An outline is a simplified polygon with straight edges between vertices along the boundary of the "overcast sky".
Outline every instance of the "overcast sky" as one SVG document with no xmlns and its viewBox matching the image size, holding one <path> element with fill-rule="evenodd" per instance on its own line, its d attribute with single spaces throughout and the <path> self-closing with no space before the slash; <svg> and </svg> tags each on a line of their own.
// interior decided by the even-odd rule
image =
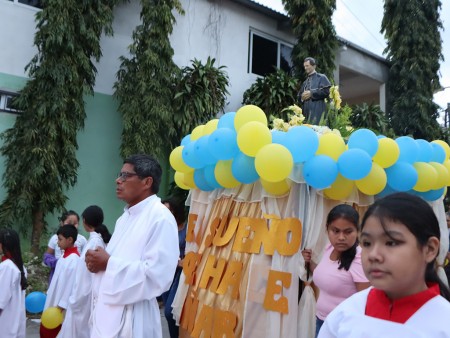
<svg viewBox="0 0 450 338">
<path fill-rule="evenodd" d="M 383 13 L 383 0 L 336 0 L 337 7 L 333 17 L 333 21 L 336 29 L 337 35 L 358 45 L 376 54 L 383 56 L 383 51 L 386 45 L 384 37 L 380 32 Z M 443 55 L 448 57 L 441 65 L 440 74 L 442 87 L 450 87 L 450 4 L 450 0 L 442 0 L 442 7 L 440 15 L 445 30 L 440 34 L 443 41 Z M 450 88 L 448 88 L 435 95 L 435 102 L 445 109 L 450 101 Z M 255 0 L 258 2 L 274 9 L 285 13 L 281 0 Z"/>
</svg>

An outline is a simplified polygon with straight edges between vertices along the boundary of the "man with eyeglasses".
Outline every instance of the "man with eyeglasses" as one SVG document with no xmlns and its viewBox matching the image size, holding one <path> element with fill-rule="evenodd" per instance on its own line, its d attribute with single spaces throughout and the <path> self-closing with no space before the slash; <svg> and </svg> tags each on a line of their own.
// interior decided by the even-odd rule
<svg viewBox="0 0 450 338">
<path fill-rule="evenodd" d="M 126 159 L 116 181 L 116 196 L 127 203 L 123 214 L 117 221 L 113 235 L 106 249 L 89 250 L 86 254 L 86 263 L 88 270 L 96 274 L 93 284 L 93 304 L 91 337 L 99 338 L 126 337 L 145 337 L 158 338 L 162 337 L 161 318 L 156 297 L 169 289 L 175 272 L 179 255 L 177 225 L 173 216 L 156 195 L 159 190 L 162 172 L 160 165 L 155 159 L 147 155 L 133 155 Z"/>
</svg>

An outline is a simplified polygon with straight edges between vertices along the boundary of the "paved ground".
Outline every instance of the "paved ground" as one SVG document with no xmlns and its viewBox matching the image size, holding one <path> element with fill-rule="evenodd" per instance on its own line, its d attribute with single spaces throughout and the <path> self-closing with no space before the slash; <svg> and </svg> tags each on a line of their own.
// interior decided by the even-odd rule
<svg viewBox="0 0 450 338">
<path fill-rule="evenodd" d="M 26 338 L 39 338 L 39 327 L 40 323 L 39 320 L 31 319 L 33 320 L 27 319 L 27 331 Z M 163 332 L 163 338 L 170 338 L 166 319 L 165 318 L 163 312 L 161 308 L 161 320 Z M 77 337 L 72 337 L 75 338 Z"/>
</svg>

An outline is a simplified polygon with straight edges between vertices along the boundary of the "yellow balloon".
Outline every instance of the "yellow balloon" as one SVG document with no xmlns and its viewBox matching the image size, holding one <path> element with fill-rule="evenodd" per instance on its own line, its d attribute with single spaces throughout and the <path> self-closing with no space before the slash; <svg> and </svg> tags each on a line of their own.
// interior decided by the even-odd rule
<svg viewBox="0 0 450 338">
<path fill-rule="evenodd" d="M 182 153 L 184 146 L 179 146 L 174 149 L 173 150 L 170 155 L 169 160 L 171 167 L 176 171 L 182 172 L 182 173 L 186 172 L 190 172 L 194 170 L 195 169 L 190 167 L 183 161 L 182 154 Z"/>
<path fill-rule="evenodd" d="M 255 156 L 255 168 L 260 177 L 264 180 L 270 182 L 280 182 L 288 177 L 293 167 L 293 158 L 289 150 L 285 147 L 279 144 L 268 144 L 261 148 Z"/>
<path fill-rule="evenodd" d="M 346 147 L 345 143 L 341 136 L 337 135 L 333 133 L 327 133 L 320 136 L 319 141 L 319 146 L 316 155 L 326 155 L 332 158 L 337 161 L 340 155 L 345 151 Z"/>
<path fill-rule="evenodd" d="M 261 184 L 265 191 L 272 195 L 279 196 L 286 194 L 290 190 L 290 186 L 289 181 L 285 179 L 279 182 L 269 182 L 262 179 L 261 180 Z"/>
<path fill-rule="evenodd" d="M 59 326 L 63 321 L 63 316 L 62 312 L 59 308 L 55 307 L 48 307 L 42 314 L 41 318 L 41 322 L 44 327 L 48 329 L 53 329 Z"/>
<path fill-rule="evenodd" d="M 445 160 L 443 164 L 447 169 L 450 174 L 450 160 Z M 450 176 L 448 182 L 447 180 L 446 186 L 450 186 Z"/>
<path fill-rule="evenodd" d="M 448 183 L 450 179 L 450 174 L 447 168 L 443 165 L 437 162 L 430 162 L 429 164 L 436 170 L 438 175 L 437 180 L 433 188 L 431 189 L 435 190 L 440 189 L 446 186 L 447 186 Z"/>
<path fill-rule="evenodd" d="M 378 140 L 379 146 L 377 152 L 373 157 L 373 161 L 378 164 L 383 168 L 387 168 L 391 166 L 396 163 L 398 159 L 400 154 L 400 150 L 398 145 L 393 139 L 389 138 L 382 138 Z"/>
<path fill-rule="evenodd" d="M 450 147 L 445 141 L 439 140 L 435 140 L 431 142 L 434 143 L 441 145 L 444 149 L 446 154 L 446 159 L 449 159 L 450 155 Z"/>
<path fill-rule="evenodd" d="M 354 186 L 354 181 L 352 181 L 344 177 L 340 174 L 339 173 L 336 179 L 331 185 L 329 188 L 323 190 L 324 193 L 327 198 L 335 200 L 344 200 L 352 193 Z"/>
<path fill-rule="evenodd" d="M 200 125 L 196 127 L 195 127 L 191 133 L 191 138 L 190 136 L 191 141 L 192 141 L 199 139 L 202 135 L 203 137 L 203 130 L 205 126 L 204 125 Z"/>
<path fill-rule="evenodd" d="M 249 122 L 254 121 L 259 122 L 266 126 L 268 125 L 267 117 L 262 109 L 254 105 L 247 105 L 242 107 L 237 111 L 235 116 L 234 121 L 235 130 L 238 131 L 244 125 Z"/>
<path fill-rule="evenodd" d="M 428 163 L 422 162 L 416 162 L 412 164 L 416 170 L 418 174 L 418 180 L 416 184 L 413 189 L 420 192 L 425 192 L 433 189 L 436 184 L 438 178 L 438 174 L 435 168 Z"/>
<path fill-rule="evenodd" d="M 259 122 L 252 121 L 247 123 L 241 127 L 237 134 L 237 143 L 240 150 L 245 154 L 254 158 L 256 154 L 263 146 L 270 144 L 272 141 L 272 135 L 268 127 Z"/>
<path fill-rule="evenodd" d="M 174 175 L 174 180 L 178 187 L 185 190 L 189 190 L 190 188 L 190 187 L 186 185 L 184 181 L 185 177 L 185 174 L 177 171 Z"/>
<path fill-rule="evenodd" d="M 232 169 L 231 168 L 232 164 L 232 160 L 222 160 L 218 161 L 215 167 L 214 172 L 215 177 L 218 183 L 225 188 L 234 188 L 240 185 L 240 182 L 235 179 L 232 173 Z"/>
<path fill-rule="evenodd" d="M 387 176 L 385 171 L 378 163 L 373 163 L 372 168 L 368 175 L 362 179 L 354 181 L 357 187 L 361 192 L 367 195 L 375 195 L 383 191 L 386 186 L 387 182 Z"/>
<path fill-rule="evenodd" d="M 194 171 L 190 171 L 192 172 L 184 173 L 184 177 L 183 181 L 186 186 L 193 189 L 197 188 L 195 183 L 194 180 Z"/>
<path fill-rule="evenodd" d="M 206 123 L 203 129 L 203 135 L 209 135 L 217 129 L 217 124 L 218 126 L 219 119 L 213 119 Z"/>
</svg>

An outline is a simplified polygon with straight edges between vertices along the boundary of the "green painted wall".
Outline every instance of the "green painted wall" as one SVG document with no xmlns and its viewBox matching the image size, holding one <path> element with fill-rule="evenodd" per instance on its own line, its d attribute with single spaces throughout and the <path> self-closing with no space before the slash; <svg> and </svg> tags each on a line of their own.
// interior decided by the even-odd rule
<svg viewBox="0 0 450 338">
<path fill-rule="evenodd" d="M 68 201 L 66 208 L 74 210 L 80 214 L 88 206 L 94 204 L 99 205 L 105 212 L 105 223 L 112 232 L 116 220 L 121 214 L 125 204 L 116 198 L 115 191 L 115 179 L 122 166 L 122 159 L 119 154 L 122 126 L 121 117 L 117 110 L 117 105 L 112 96 L 98 93 L 92 97 L 86 97 L 86 109 L 87 117 L 85 121 L 85 128 L 78 135 L 78 147 L 77 158 L 79 162 L 78 179 L 76 186 L 67 191 Z M 18 92 L 24 85 L 27 79 L 0 73 L 0 89 Z M 159 196 L 166 196 L 167 188 L 170 176 L 167 158 L 161 161 L 164 175 Z M 14 126 L 15 114 L 0 113 L 0 132 Z M 57 217 L 60 215 L 47 215 L 48 229 L 50 234 L 54 232 L 58 224 Z M 4 160 L 0 155 L 0 176 L 4 174 Z M 0 200 L 4 199 L 6 194 L 2 184 L 0 191 Z M 25 249 L 29 247 L 28 239 L 24 238 L 22 245 Z M 79 231 L 86 236 L 84 229 L 80 226 Z M 47 243 L 47 238 L 42 238 L 43 244 Z"/>
</svg>

